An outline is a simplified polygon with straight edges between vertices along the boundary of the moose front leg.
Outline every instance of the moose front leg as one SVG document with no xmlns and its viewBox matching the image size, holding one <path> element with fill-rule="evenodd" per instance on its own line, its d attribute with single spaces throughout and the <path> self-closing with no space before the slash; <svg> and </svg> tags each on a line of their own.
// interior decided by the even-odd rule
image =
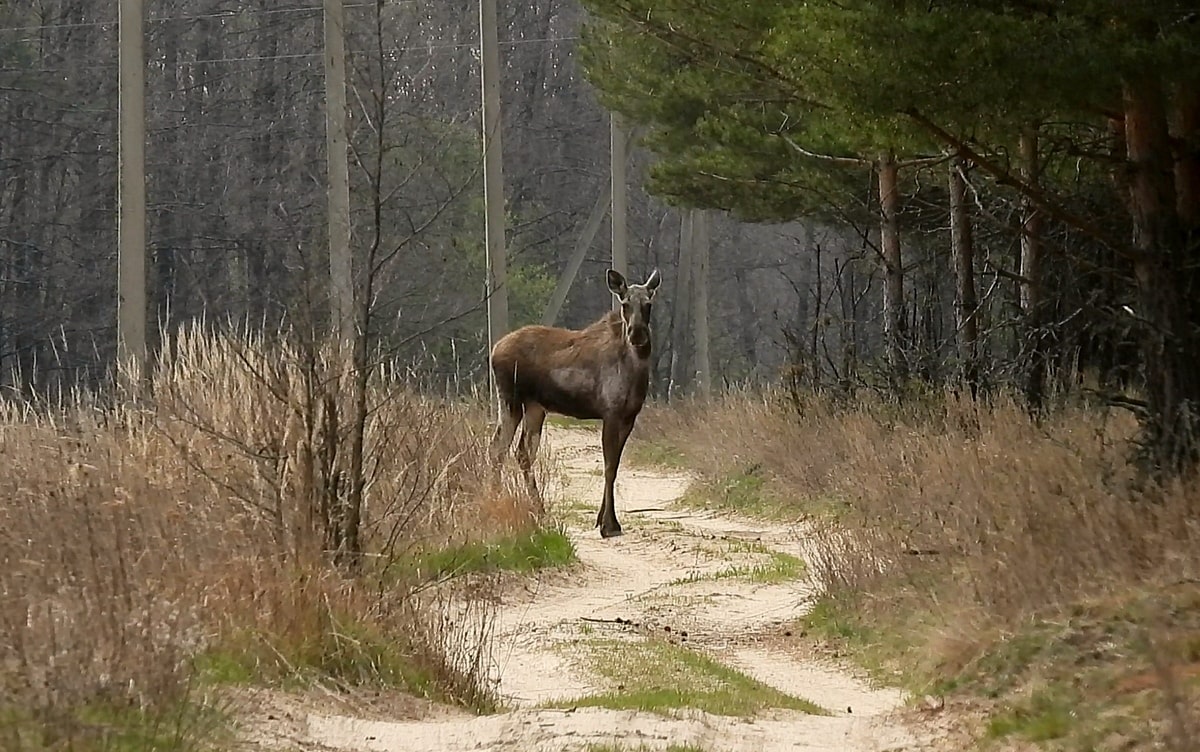
<svg viewBox="0 0 1200 752">
<path fill-rule="evenodd" d="M 603 423 L 602 438 L 605 472 L 605 482 L 603 498 L 596 522 L 604 539 L 621 535 L 623 531 L 618 521 L 615 510 L 615 494 L 614 487 L 623 449 L 634 425 L 633 420 L 619 419 L 605 419 Z"/>
</svg>

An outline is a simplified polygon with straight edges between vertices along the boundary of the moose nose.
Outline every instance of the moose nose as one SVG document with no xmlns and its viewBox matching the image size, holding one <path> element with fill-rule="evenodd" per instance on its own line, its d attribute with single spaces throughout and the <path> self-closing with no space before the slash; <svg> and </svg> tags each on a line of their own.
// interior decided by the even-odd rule
<svg viewBox="0 0 1200 752">
<path fill-rule="evenodd" d="M 631 328 L 629 337 L 631 344 L 638 346 L 642 346 L 648 343 L 650 338 L 648 328 L 643 326 Z"/>
</svg>

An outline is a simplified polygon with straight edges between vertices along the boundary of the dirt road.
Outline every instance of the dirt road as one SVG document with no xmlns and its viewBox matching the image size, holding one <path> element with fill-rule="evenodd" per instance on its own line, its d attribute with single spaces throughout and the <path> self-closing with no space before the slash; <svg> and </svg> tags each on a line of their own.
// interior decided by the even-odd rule
<svg viewBox="0 0 1200 752">
<path fill-rule="evenodd" d="M 591 749 L 659 750 L 687 744 L 707 752 L 770 752 L 790 750 L 857 752 L 924 749 L 929 742 L 894 717 L 904 700 L 898 691 L 875 689 L 837 667 L 810 657 L 790 630 L 806 608 L 813 588 L 792 557 L 804 558 L 802 533 L 795 528 L 690 511 L 676 503 L 691 482 L 685 474 L 634 467 L 624 469 L 617 485 L 618 508 L 626 533 L 620 538 L 603 541 L 591 526 L 603 487 L 598 433 L 574 429 L 549 429 L 545 443 L 552 467 L 547 496 L 575 543 L 582 563 L 567 576 L 552 573 L 511 597 L 500 609 L 495 626 L 493 679 L 512 711 L 482 718 L 441 711 L 418 721 L 392 722 L 306 708 L 289 714 L 291 747 L 340 751 L 455 752 L 470 750 L 530 752 Z M 547 709 L 546 705 L 619 689 L 581 657 L 589 645 L 636 645 L 649 640 L 674 643 L 708 656 L 786 694 L 816 703 L 828 716 L 773 709 L 749 719 L 682 710 L 667 716 L 643 711 L 574 707 Z"/>
</svg>

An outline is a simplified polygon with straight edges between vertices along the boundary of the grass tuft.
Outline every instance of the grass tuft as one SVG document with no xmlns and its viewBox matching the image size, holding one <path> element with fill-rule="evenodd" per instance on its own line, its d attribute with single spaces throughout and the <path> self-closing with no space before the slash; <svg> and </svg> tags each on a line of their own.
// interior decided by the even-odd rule
<svg viewBox="0 0 1200 752">
<path fill-rule="evenodd" d="M 474 542 L 442 549 L 418 556 L 413 566 L 422 579 L 434 579 L 470 573 L 499 572 L 529 573 L 544 569 L 565 566 L 578 560 L 573 543 L 563 530 L 556 528 L 539 528 L 525 533 L 493 540 Z"/>
<path fill-rule="evenodd" d="M 1058 685 L 1034 690 L 1029 697 L 993 714 L 986 724 L 986 738 L 1001 739 L 1014 736 L 1034 742 L 1046 742 L 1066 737 L 1079 720 L 1077 712 L 1081 703 L 1075 693 L 1067 686 Z"/>
<path fill-rule="evenodd" d="M 740 580 L 758 584 L 775 584 L 795 580 L 805 576 L 807 570 L 803 560 L 790 554 L 774 550 L 758 542 L 743 542 L 731 547 L 733 552 L 756 554 L 766 558 L 764 562 L 749 564 L 734 564 L 715 572 L 707 573 L 694 573 L 675 581 L 671 584 L 682 584 L 703 581 Z"/>
<path fill-rule="evenodd" d="M 684 452 L 671 444 L 660 439 L 643 439 L 636 436 L 626 447 L 625 456 L 630 464 L 671 469 L 682 469 L 687 467 L 688 458 Z"/>
<path fill-rule="evenodd" d="M 749 717 L 773 708 L 793 710 L 819 715 L 827 713 L 812 702 L 779 691 L 698 652 L 660 640 L 629 642 L 610 640 L 597 640 L 582 644 L 583 656 L 590 670 L 615 686 L 614 690 L 573 700 L 556 702 L 555 707 L 600 707 L 618 710 L 640 710 L 669 715 L 672 710 L 692 708 L 716 715 Z"/>
</svg>

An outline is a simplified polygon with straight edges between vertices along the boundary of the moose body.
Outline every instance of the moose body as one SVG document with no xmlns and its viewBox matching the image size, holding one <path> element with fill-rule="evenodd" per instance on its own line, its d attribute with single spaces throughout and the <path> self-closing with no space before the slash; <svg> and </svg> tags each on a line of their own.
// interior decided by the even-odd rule
<svg viewBox="0 0 1200 752">
<path fill-rule="evenodd" d="M 596 524 L 605 538 L 622 534 L 615 510 L 614 485 L 622 452 L 645 401 L 649 384 L 651 347 L 650 324 L 652 301 L 661 279 L 656 269 L 642 285 L 629 285 L 619 272 L 608 270 L 608 286 L 620 306 L 582 331 L 537 325 L 523 327 L 501 338 L 491 350 L 491 365 L 500 402 L 500 417 L 489 449 L 493 463 L 498 465 L 511 446 L 518 424 L 523 426 L 517 449 L 517 460 L 532 491 L 538 493 L 531 469 L 539 447 L 542 428 L 547 411 L 581 419 L 602 419 L 602 440 L 605 470 L 604 493 Z"/>
</svg>

